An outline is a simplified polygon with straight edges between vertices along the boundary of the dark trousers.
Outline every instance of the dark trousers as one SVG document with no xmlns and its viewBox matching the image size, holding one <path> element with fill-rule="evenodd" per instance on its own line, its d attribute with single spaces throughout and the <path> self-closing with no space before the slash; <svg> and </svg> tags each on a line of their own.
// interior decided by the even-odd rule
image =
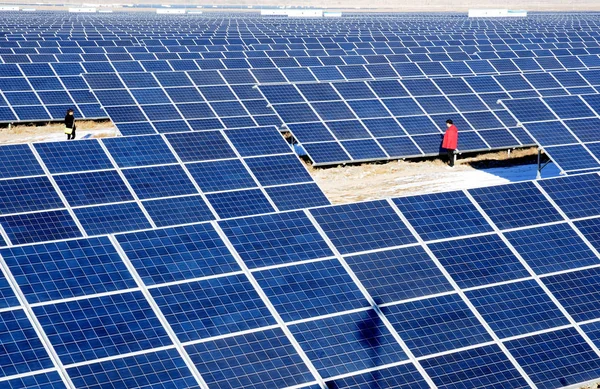
<svg viewBox="0 0 600 389">
<path fill-rule="evenodd" d="M 67 134 L 67 140 L 74 140 L 75 138 L 75 129 L 73 129 L 71 133 L 72 134 Z"/>
<path fill-rule="evenodd" d="M 449 162 L 449 166 L 453 167 L 454 166 L 455 154 L 454 155 L 455 150 L 453 149 L 446 149 L 448 160 Z"/>
</svg>

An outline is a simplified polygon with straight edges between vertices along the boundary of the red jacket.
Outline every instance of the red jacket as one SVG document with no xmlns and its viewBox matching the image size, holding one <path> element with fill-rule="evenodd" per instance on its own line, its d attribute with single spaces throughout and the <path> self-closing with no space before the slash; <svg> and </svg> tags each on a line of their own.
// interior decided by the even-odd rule
<svg viewBox="0 0 600 389">
<path fill-rule="evenodd" d="M 451 125 L 445 132 L 442 144 L 442 148 L 453 150 L 457 149 L 458 137 L 458 131 L 456 126 L 455 125 Z"/>
</svg>

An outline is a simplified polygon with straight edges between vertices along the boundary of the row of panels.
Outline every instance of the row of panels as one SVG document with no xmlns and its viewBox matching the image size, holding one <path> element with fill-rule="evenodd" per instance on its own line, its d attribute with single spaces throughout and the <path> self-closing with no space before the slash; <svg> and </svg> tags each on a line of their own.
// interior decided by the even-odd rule
<svg viewBox="0 0 600 389">
<path fill-rule="evenodd" d="M 90 119 L 106 118 L 107 114 L 90 91 L 90 87 L 79 74 L 86 72 L 117 72 L 121 73 L 142 72 L 149 69 L 158 72 L 173 72 L 173 68 L 198 68 L 194 66 L 175 66 L 173 61 L 127 61 L 111 63 L 107 62 L 35 64 L 0 64 L 0 122 L 61 120 L 68 108 L 75 109 L 75 116 Z M 599 67 L 600 63 L 597 56 L 561 57 L 543 62 L 546 69 L 542 69 L 534 59 L 504 60 L 502 66 L 493 61 L 473 61 L 461 62 L 373 64 L 359 65 L 248 69 L 230 69 L 215 71 L 190 71 L 192 82 L 181 83 L 181 74 L 157 76 L 161 85 L 169 87 L 177 86 L 206 85 L 272 83 L 329 81 L 343 81 L 355 79 L 371 79 L 409 77 L 460 76 L 478 74 L 492 74 L 502 72 L 539 71 L 553 69 L 564 70 L 563 64 L 574 69 Z M 279 125 L 279 121 L 274 116 L 232 124 L 227 127 L 240 127 L 258 125 Z M 253 115 L 272 115 L 272 110 L 255 101 L 245 108 Z M 139 76 L 123 74 L 125 86 L 132 88 L 148 87 L 157 83 L 148 84 L 138 81 Z M 243 99 L 260 99 L 252 90 L 237 94 Z M 93 89 L 102 88 L 102 82 L 92 84 Z M 175 101 L 198 102 L 188 97 Z M 103 105 L 116 105 L 117 101 L 110 101 Z M 195 61 L 180 61 L 184 63 Z"/>
<path fill-rule="evenodd" d="M 600 169 L 600 136 L 597 128 L 600 123 L 600 94 L 589 94 L 591 95 L 557 97 L 553 98 L 533 98 L 514 100 L 505 100 L 501 102 L 544 150 L 561 170 L 566 173 L 573 173 Z"/>
<path fill-rule="evenodd" d="M 594 281 L 600 274 L 599 241 L 596 232 L 600 225 L 600 176 L 590 174 L 501 186 L 317 208 L 128 233 L 1 249 L 0 300 L 0 336 L 10 356 L 0 362 L 0 381 L 9 387 L 97 388 L 107 385 L 128 387 L 146 385 L 221 388 L 317 388 L 319 380 L 337 388 L 363 388 L 384 384 L 402 388 L 501 386 L 558 388 L 594 379 L 600 374 L 599 288 Z"/>
<path fill-rule="evenodd" d="M 139 42 L 121 38 L 96 40 L 92 38 L 69 37 L 69 39 L 52 38 L 48 36 L 29 37 L 25 40 L 6 37 L 0 40 L 0 49 L 15 49 L 14 54 L 70 53 L 159 52 L 175 52 L 179 51 L 200 52 L 235 52 L 251 50 L 266 51 L 299 50 L 342 50 L 346 52 L 357 50 L 391 50 L 396 54 L 447 52 L 465 52 L 470 53 L 494 51 L 506 51 L 589 48 L 598 47 L 598 35 L 553 37 L 484 38 L 446 35 L 430 36 L 413 36 L 412 40 L 380 41 L 370 37 L 358 37 L 357 39 L 319 37 L 318 33 L 314 38 L 308 37 L 303 38 L 275 37 L 267 38 L 265 42 L 245 42 L 246 37 L 240 35 L 238 42 L 235 37 L 230 35 L 219 43 L 218 38 L 202 39 L 140 39 Z M 264 38 L 254 38 L 260 41 Z M 59 51 L 45 51 L 55 49 Z"/>
<path fill-rule="evenodd" d="M 244 45 L 184 46 L 102 46 L 31 47 L 23 41 L 17 45 L 17 41 L 0 42 L 0 53 L 4 63 L 35 62 L 64 62 L 69 55 L 81 55 L 82 61 L 92 61 L 100 59 L 117 61 L 137 59 L 152 59 L 148 54 L 153 54 L 158 59 L 173 59 L 175 54 L 180 54 L 180 57 L 200 59 L 220 58 L 293 57 L 318 56 L 316 57 L 362 55 L 366 56 L 379 55 L 406 55 L 411 61 L 435 61 L 457 59 L 486 59 L 520 57 L 538 57 L 572 55 L 598 54 L 598 42 L 542 43 L 499 45 L 472 44 L 457 42 L 458 46 L 450 45 L 445 41 L 430 45 L 399 47 L 380 47 L 369 44 L 358 45 L 354 43 L 342 44 L 261 44 L 248 46 Z"/>
<path fill-rule="evenodd" d="M 137 137 L 26 145 L 9 145 L 0 147 L 5 162 L 1 172 L 0 189 L 0 224 L 3 229 L 2 245 L 13 245 L 72 237 L 124 231 L 218 219 L 330 204 L 276 128 L 264 127 L 225 131 L 213 131 Z"/>
<path fill-rule="evenodd" d="M 158 72 L 212 70 L 221 70 L 224 75 L 244 71 L 250 79 L 243 81 L 231 81 L 235 83 L 245 83 L 292 82 L 343 79 L 359 79 L 401 77 L 431 77 L 465 75 L 498 74 L 517 72 L 534 72 L 574 70 L 599 67 L 599 55 L 586 55 L 533 58 L 509 58 L 494 60 L 485 60 L 410 62 L 404 55 L 396 56 L 377 55 L 373 56 L 270 58 L 239 59 L 223 60 L 218 59 L 210 60 L 177 59 L 173 60 L 105 61 L 21 64 L 0 64 L 0 78 L 19 77 L 78 76 L 84 73 L 139 72 L 147 71 Z M 266 78 L 265 72 L 276 79 Z M 301 75 L 308 78 L 297 78 Z"/>
<path fill-rule="evenodd" d="M 512 59 L 521 62 L 534 58 L 538 68 L 546 70 L 559 69 L 567 69 L 574 66 L 576 60 L 569 57 L 580 56 L 585 63 L 578 62 L 579 67 L 589 66 L 584 61 L 589 57 L 597 57 L 600 48 L 568 49 L 511 51 L 483 53 L 446 52 L 430 53 L 396 53 L 386 50 L 358 50 L 348 53 L 343 51 L 325 50 L 250 51 L 201 53 L 191 52 L 174 52 L 100 53 L 84 54 L 74 53 L 52 54 L 1 54 L 0 58 L 3 64 L 39 64 L 50 63 L 61 64 L 75 62 L 91 68 L 80 71 L 94 72 L 93 67 L 103 66 L 110 62 L 119 67 L 132 66 L 131 61 L 139 61 L 146 67 L 153 67 L 153 61 L 168 61 L 171 70 L 278 68 L 306 66 L 320 66 L 403 63 L 422 63 L 422 66 L 433 66 L 427 63 L 459 61 L 474 61 L 489 60 L 498 67 Z"/>
<path fill-rule="evenodd" d="M 506 99 L 539 96 L 564 96 L 587 93 L 597 93 L 598 79 L 597 71 L 537 73 L 490 76 L 333 83 L 310 83 L 291 85 L 259 85 L 259 89 L 283 122 L 301 144 L 315 164 L 322 165 L 345 162 L 431 155 L 439 154 L 446 120 L 451 119 L 459 129 L 458 149 L 462 151 L 477 151 L 531 145 L 535 143 L 521 128 L 517 128 L 517 121 L 497 102 Z"/>
</svg>

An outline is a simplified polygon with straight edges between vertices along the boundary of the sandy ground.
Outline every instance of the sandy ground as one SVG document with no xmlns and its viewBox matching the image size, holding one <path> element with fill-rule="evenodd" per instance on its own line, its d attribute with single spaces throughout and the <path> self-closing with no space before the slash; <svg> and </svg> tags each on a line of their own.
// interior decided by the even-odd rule
<svg viewBox="0 0 600 389">
<path fill-rule="evenodd" d="M 10 128 L 6 127 L 0 129 L 0 144 L 4 144 L 25 143 L 43 141 L 55 141 L 66 140 L 66 136 L 63 131 L 64 127 L 61 123 L 53 123 L 42 126 L 28 125 L 17 125 Z M 113 137 L 118 134 L 117 128 L 109 121 L 96 122 L 92 121 L 76 121 L 77 128 L 76 133 L 77 140 L 87 137 L 96 138 Z"/>
<path fill-rule="evenodd" d="M 488 186 L 535 179 L 537 172 L 536 156 L 538 151 L 534 148 L 511 151 L 510 157 L 506 151 L 482 154 L 458 160 L 454 168 L 449 167 L 439 159 L 416 162 L 402 161 L 394 161 L 376 164 L 366 164 L 328 168 L 318 168 L 308 167 L 310 173 L 332 203 L 337 204 L 358 201 L 438 192 Z M 551 164 L 543 168 L 542 177 L 551 177 L 559 175 L 559 170 Z"/>
</svg>

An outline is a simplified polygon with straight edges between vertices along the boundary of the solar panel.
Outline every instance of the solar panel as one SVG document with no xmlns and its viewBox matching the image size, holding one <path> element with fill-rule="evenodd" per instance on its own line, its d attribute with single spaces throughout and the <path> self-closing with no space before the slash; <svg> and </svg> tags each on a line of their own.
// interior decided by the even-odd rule
<svg viewBox="0 0 600 389">
<path fill-rule="evenodd" d="M 275 320 L 271 315 L 256 291 L 244 275 L 232 275 L 229 276 L 156 288 L 150 292 L 181 342 L 186 342 L 234 333 L 276 324 Z"/>
<path fill-rule="evenodd" d="M 281 329 L 277 328 L 246 334 L 189 345 L 185 349 L 207 383 L 215 386 L 232 388 L 237 387 L 258 388 L 283 387 L 292 386 L 307 383 L 313 380 L 312 375 L 290 342 Z M 238 358 L 238 355 L 248 355 L 249 358 Z M 237 374 L 239 370 L 243 375 Z"/>
<path fill-rule="evenodd" d="M 285 321 L 291 321 L 367 307 L 368 303 L 356 285 L 340 263 L 334 259 L 327 260 L 260 271 L 254 274 L 259 284 L 263 290 Z"/>
<path fill-rule="evenodd" d="M 501 229 L 519 227 L 547 222 L 563 220 L 561 216 L 548 200 L 540 193 L 532 182 L 526 182 L 498 188 L 491 187 L 474 189 L 470 190 L 471 194 L 494 223 Z"/>
<path fill-rule="evenodd" d="M 597 355 L 576 330 L 572 328 L 567 329 L 559 330 L 510 341 L 506 343 L 508 349 L 536 385 L 544 385 L 556 387 L 569 385 L 584 381 L 593 379 L 599 375 L 600 363 Z"/>
<path fill-rule="evenodd" d="M 594 143 L 587 143 L 597 141 L 596 136 L 590 131 L 596 120 L 597 112 L 591 110 L 597 108 L 595 101 L 597 95 L 587 96 L 567 96 L 517 100 L 506 100 L 502 102 L 521 123 L 527 131 L 559 167 L 564 172 L 573 172 L 589 170 L 597 170 L 600 166 Z M 543 107 L 546 112 L 542 115 L 532 114 L 533 107 Z M 564 121 L 555 121 L 558 119 L 568 119 Z M 547 107 L 551 108 L 552 112 Z"/>
<path fill-rule="evenodd" d="M 198 383 L 180 355 L 173 349 L 169 349 L 94 363 L 89 365 L 77 366 L 67 369 L 69 376 L 75 385 L 79 387 L 94 388 L 109 385 L 128 386 L 132 385 L 143 386 L 159 385 L 186 388 L 196 387 Z"/>
<path fill-rule="evenodd" d="M 450 388 L 459 385 L 466 387 L 478 387 L 490 385 L 496 385 L 514 388 L 529 388 L 527 381 L 523 378 L 510 361 L 497 345 L 488 345 L 481 347 L 426 359 L 421 362 L 425 370 L 431 377 L 436 386 L 440 388 Z"/>
<path fill-rule="evenodd" d="M 343 254 L 399 245 L 415 242 L 415 239 L 399 217 L 389 205 L 383 201 L 374 201 L 366 203 L 360 203 L 313 209 L 311 213 L 339 251 Z"/>
<path fill-rule="evenodd" d="M 408 197 L 394 199 L 394 202 L 405 215 L 418 233 L 426 240 L 432 240 L 493 231 L 491 227 L 465 195 L 460 192 L 447 192 L 443 193 Z M 444 207 L 444 212 L 440 213 L 440 207 Z"/>
<path fill-rule="evenodd" d="M 108 356 L 114 356 L 142 350 L 170 345 L 171 343 L 165 330 L 160 324 L 147 301 L 140 291 L 123 293 L 40 306 L 33 309 L 36 315 L 54 348 L 64 363 L 68 364 L 96 359 Z"/>
<path fill-rule="evenodd" d="M 30 304 L 107 292 L 136 287 L 135 283 L 111 242 L 105 237 L 72 240 L 30 246 L 25 249 L 21 247 L 2 249 L 0 253 L 6 262 L 18 284 L 22 285 L 21 290 Z M 39 269 L 33 273 L 31 269 Z"/>
</svg>

